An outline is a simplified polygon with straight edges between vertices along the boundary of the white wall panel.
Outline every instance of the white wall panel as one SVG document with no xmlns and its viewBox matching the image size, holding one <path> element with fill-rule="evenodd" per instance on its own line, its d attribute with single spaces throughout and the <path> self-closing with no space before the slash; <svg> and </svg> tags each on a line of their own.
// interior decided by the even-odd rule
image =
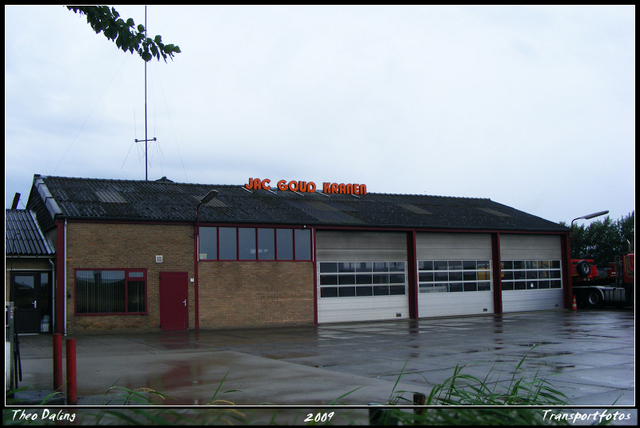
<svg viewBox="0 0 640 428">
<path fill-rule="evenodd" d="M 326 298 L 318 300 L 318 323 L 345 322 L 378 320 L 405 319 L 409 318 L 409 309 L 407 295 L 401 296 L 389 296 L 345 298 Z"/>
<path fill-rule="evenodd" d="M 491 236 L 487 234 L 451 233 L 416 233 L 416 252 L 418 260 L 490 260 L 492 255 L 491 246 Z"/>
<path fill-rule="evenodd" d="M 403 233 L 340 231 L 318 231 L 316 235 L 316 256 L 318 261 L 407 261 L 407 235 Z"/>
<path fill-rule="evenodd" d="M 503 308 L 504 313 L 542 310 L 563 309 L 563 289 L 547 289 L 543 290 L 506 290 L 502 292 Z"/>
<path fill-rule="evenodd" d="M 546 260 L 561 259 L 562 253 L 560 236 L 550 235 L 529 235 L 507 234 L 500 234 L 501 260 Z"/>
<path fill-rule="evenodd" d="M 418 318 L 446 316 L 467 315 L 490 313 L 494 313 L 493 296 L 493 291 L 479 291 L 481 292 L 443 293 L 419 293 L 418 298 Z"/>
</svg>

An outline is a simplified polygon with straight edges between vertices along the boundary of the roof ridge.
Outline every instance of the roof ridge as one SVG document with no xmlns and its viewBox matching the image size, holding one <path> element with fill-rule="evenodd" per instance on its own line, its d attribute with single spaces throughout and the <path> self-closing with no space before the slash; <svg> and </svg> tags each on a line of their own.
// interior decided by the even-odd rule
<svg viewBox="0 0 640 428">
<path fill-rule="evenodd" d="M 374 195 L 402 196 L 406 196 L 429 197 L 451 198 L 460 199 L 468 199 L 487 200 L 491 201 L 491 199 L 486 197 L 471 197 L 455 196 L 435 195 L 431 194 L 399 193 L 389 193 L 371 192 L 367 192 L 367 195 L 373 194 Z"/>
<path fill-rule="evenodd" d="M 41 177 L 47 179 L 63 179 L 85 181 L 125 182 L 151 183 L 168 184 L 195 186 L 206 186 L 229 187 L 242 187 L 245 185 L 229 184 L 195 183 L 179 182 L 170 180 L 165 176 L 157 180 L 122 179 L 112 178 L 96 178 L 53 176 L 42 175 Z M 407 193 L 381 192 L 367 192 L 367 195 L 396 196 L 400 196 L 405 197 L 409 196 L 418 197 L 429 197 L 453 199 L 476 200 L 492 201 L 487 197 L 475 197 L 453 196 L 429 194 Z"/>
<path fill-rule="evenodd" d="M 236 187 L 242 187 L 242 185 L 228 184 L 195 183 L 177 182 L 163 177 L 157 180 L 124 179 L 118 178 L 74 177 L 42 175 L 35 174 L 39 177 L 45 179 L 62 179 L 67 180 L 90 181 L 119 182 L 133 182 L 142 184 L 147 183 L 151 184 L 176 185 L 199 186 Z"/>
</svg>

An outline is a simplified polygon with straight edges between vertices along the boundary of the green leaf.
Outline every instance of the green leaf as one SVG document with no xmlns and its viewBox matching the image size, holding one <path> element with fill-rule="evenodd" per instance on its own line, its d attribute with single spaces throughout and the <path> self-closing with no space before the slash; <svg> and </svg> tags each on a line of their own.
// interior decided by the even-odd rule
<svg viewBox="0 0 640 428">
<path fill-rule="evenodd" d="M 125 23 L 116 10 L 107 6 L 67 6 L 67 9 L 76 13 L 85 15 L 87 22 L 97 34 L 103 33 L 107 38 L 115 43 L 117 47 L 126 52 L 137 52 L 143 60 L 147 62 L 155 57 L 159 60 L 161 56 L 166 61 L 166 55 L 172 57 L 176 53 L 181 53 L 180 49 L 176 46 L 170 45 L 165 46 L 160 35 L 156 35 L 154 39 L 147 38 L 144 33 L 145 29 L 144 25 L 137 25 L 137 34 L 134 29 L 135 24 L 133 18 L 128 18 Z"/>
</svg>

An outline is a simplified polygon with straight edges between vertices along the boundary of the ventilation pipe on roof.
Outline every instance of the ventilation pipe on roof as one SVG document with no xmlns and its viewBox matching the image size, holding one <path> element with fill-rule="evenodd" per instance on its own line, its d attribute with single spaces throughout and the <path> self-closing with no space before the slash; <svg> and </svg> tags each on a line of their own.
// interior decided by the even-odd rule
<svg viewBox="0 0 640 428">
<path fill-rule="evenodd" d="M 13 200 L 11 209 L 13 210 L 17 209 L 19 200 L 21 195 L 21 194 L 16 192 Z"/>
</svg>

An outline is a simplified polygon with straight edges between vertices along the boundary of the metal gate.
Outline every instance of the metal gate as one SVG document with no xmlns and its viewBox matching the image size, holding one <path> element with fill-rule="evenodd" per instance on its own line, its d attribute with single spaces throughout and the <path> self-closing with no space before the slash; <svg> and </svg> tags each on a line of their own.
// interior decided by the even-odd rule
<svg viewBox="0 0 640 428">
<path fill-rule="evenodd" d="M 561 264 L 562 256 L 560 236 L 523 235 L 513 234 L 500 234 L 502 299 L 503 313 L 513 312 L 556 309 L 563 309 L 562 273 Z"/>
<path fill-rule="evenodd" d="M 317 305 L 318 323 L 379 320 L 403 318 L 409 318 L 409 308 L 407 278 L 407 245 L 406 234 L 402 233 L 337 231 L 317 231 L 316 238 L 317 279 Z"/>
<path fill-rule="evenodd" d="M 416 233 L 416 253 L 418 273 L 418 318 L 444 316 L 467 315 L 494 312 L 492 288 L 492 276 L 491 261 L 492 253 L 490 234 L 453 233 Z"/>
</svg>

